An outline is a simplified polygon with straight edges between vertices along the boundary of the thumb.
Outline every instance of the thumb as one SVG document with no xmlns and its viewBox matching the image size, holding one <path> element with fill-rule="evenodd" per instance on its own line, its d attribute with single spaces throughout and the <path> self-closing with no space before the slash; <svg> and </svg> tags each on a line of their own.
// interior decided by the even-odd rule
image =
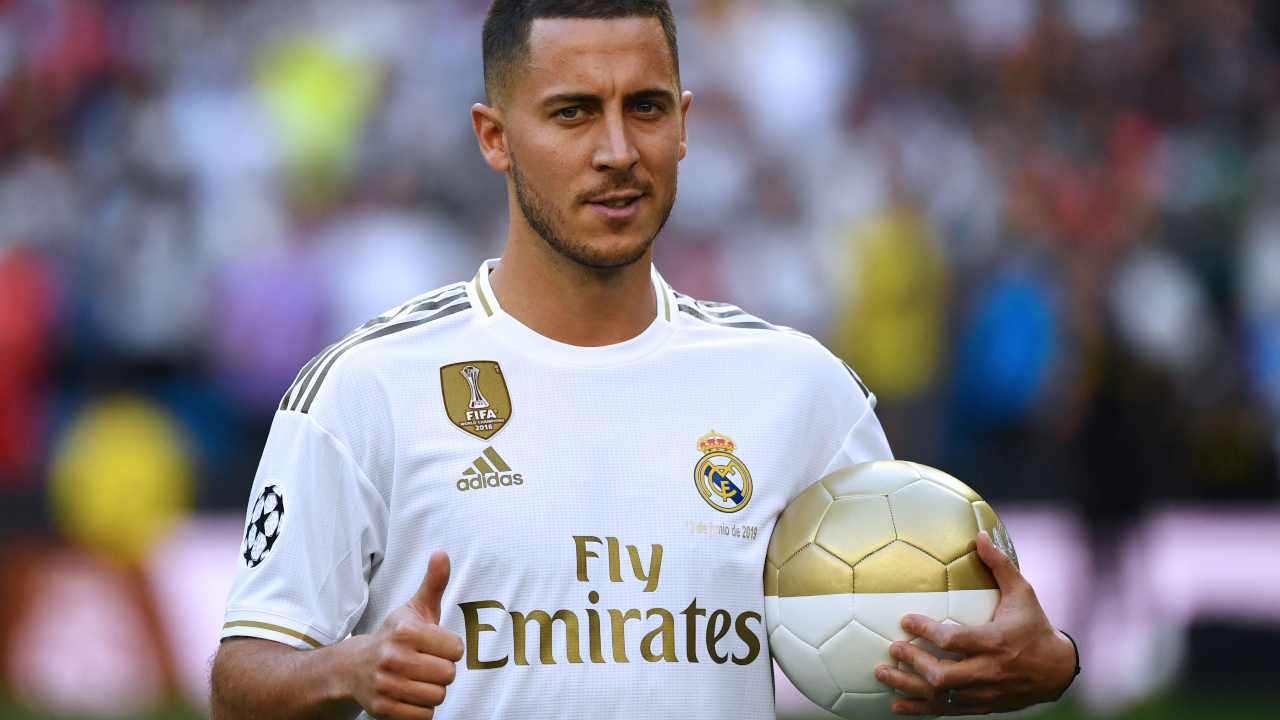
<svg viewBox="0 0 1280 720">
<path fill-rule="evenodd" d="M 979 532 L 976 542 L 979 557 L 990 570 L 995 578 L 1003 595 L 1019 589 L 1027 583 L 1011 558 L 995 545 L 988 532 L 984 530 Z"/>
<path fill-rule="evenodd" d="M 427 571 L 418 589 L 408 603 L 423 619 L 432 624 L 438 624 L 441 616 L 441 598 L 450 578 L 450 561 L 446 551 L 438 550 L 431 555 Z"/>
</svg>

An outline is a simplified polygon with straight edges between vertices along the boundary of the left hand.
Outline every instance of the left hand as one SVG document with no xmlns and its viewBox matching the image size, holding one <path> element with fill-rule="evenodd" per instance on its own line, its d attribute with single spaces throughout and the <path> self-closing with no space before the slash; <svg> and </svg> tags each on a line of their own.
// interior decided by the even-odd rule
<svg viewBox="0 0 1280 720">
<path fill-rule="evenodd" d="M 996 547 L 984 531 L 976 539 L 979 556 L 992 572 L 1002 592 L 991 622 L 979 625 L 944 624 L 919 615 L 905 615 L 901 622 L 904 630 L 929 641 L 942 650 L 962 656 L 957 660 L 940 659 L 921 647 L 902 641 L 891 643 L 890 655 L 915 672 L 883 664 L 876 668 L 876 678 L 907 696 L 893 701 L 892 712 L 904 715 L 968 715 L 1011 711 L 1059 698 L 1074 678 L 1075 652 L 1071 641 L 1052 627 L 1030 585 L 1013 562 Z"/>
</svg>

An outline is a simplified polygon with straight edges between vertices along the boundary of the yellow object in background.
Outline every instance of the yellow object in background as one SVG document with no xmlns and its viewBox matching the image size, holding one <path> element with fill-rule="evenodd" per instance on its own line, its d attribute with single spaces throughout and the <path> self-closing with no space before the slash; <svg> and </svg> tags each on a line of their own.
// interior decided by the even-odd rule
<svg viewBox="0 0 1280 720">
<path fill-rule="evenodd" d="M 171 417 L 149 402 L 136 397 L 120 396 L 88 405 L 72 423 L 56 449 L 52 469 L 52 499 L 55 522 L 65 536 L 90 549 L 126 564 L 139 563 L 176 521 L 189 513 L 193 494 L 192 466 L 180 431 Z"/>
<path fill-rule="evenodd" d="M 257 60 L 253 79 L 259 98 L 266 109 L 284 153 L 287 167 L 295 177 L 300 174 L 314 183 L 334 182 L 341 179 L 350 167 L 354 150 L 377 96 L 380 79 L 373 64 L 345 54 L 317 38 L 297 38 L 269 47 Z"/>
<path fill-rule="evenodd" d="M 946 268 L 936 239 L 919 210 L 899 204 L 853 230 L 849 239 L 855 279 L 836 319 L 831 349 L 850 363 L 881 399 L 908 399 L 928 389 L 937 380 L 944 349 L 943 324 L 946 293 Z"/>
</svg>

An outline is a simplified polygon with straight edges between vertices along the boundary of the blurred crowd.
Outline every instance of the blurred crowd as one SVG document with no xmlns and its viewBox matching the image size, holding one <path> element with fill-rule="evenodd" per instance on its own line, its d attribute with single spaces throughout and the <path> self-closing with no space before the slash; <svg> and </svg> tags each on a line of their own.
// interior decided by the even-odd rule
<svg viewBox="0 0 1280 720">
<path fill-rule="evenodd" d="M 858 370 L 880 399 L 880 414 L 898 455 L 945 467 L 995 498 L 1060 502 L 1121 523 L 1154 503 L 1272 500 L 1280 492 L 1280 9 L 1265 0 L 1001 0 L 793 2 L 678 0 L 684 84 L 695 94 L 676 210 L 657 247 L 657 266 L 682 292 L 732 303 L 819 337 Z M 0 0 L 0 530 L 54 530 L 128 558 L 144 552 L 152 529 L 189 510 L 242 509 L 275 404 L 301 365 L 328 342 L 401 300 L 471 274 L 481 259 L 498 255 L 506 228 L 504 180 L 483 166 L 470 129 L 469 105 L 483 98 L 479 41 L 486 3 L 469 0 L 133 0 Z"/>
</svg>

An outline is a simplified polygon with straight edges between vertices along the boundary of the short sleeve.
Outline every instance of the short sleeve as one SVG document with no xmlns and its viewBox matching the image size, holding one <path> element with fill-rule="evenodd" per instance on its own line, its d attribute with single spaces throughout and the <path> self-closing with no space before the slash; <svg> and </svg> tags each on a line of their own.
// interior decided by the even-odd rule
<svg viewBox="0 0 1280 720">
<path fill-rule="evenodd" d="M 826 464 L 821 476 L 855 465 L 868 462 L 894 459 L 892 452 L 882 427 L 875 413 L 876 398 L 852 369 L 845 365 L 843 366 L 852 382 L 846 384 L 846 393 L 853 397 L 855 401 L 861 400 L 862 411 L 847 432 L 835 453 Z M 848 389 L 849 385 L 855 386 L 857 392 Z"/>
<path fill-rule="evenodd" d="M 228 600 L 221 637 L 248 636 L 272 640 L 305 650 L 339 642 L 349 634 L 367 605 L 370 574 L 383 555 L 387 520 L 387 507 L 345 445 L 308 415 L 284 410 L 276 414 L 254 482 L 233 584 Z"/>
</svg>

